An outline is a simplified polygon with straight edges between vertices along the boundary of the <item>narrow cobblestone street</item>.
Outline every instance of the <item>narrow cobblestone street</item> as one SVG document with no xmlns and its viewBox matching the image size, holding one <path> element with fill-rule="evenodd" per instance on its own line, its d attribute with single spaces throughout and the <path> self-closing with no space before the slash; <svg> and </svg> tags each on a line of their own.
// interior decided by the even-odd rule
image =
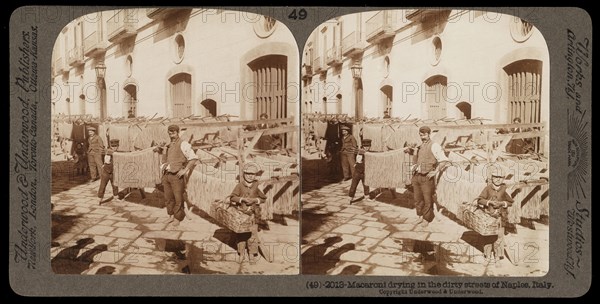
<svg viewBox="0 0 600 304">
<path fill-rule="evenodd" d="M 52 201 L 52 226 L 51 265 L 54 273 L 71 274 L 274 274 L 299 274 L 299 249 L 298 244 L 299 222 L 297 216 L 280 216 L 268 222 L 269 230 L 260 231 L 264 251 L 261 258 L 253 265 L 246 259 L 241 263 L 235 248 L 235 234 L 217 224 L 196 208 L 176 227 L 166 222 L 168 218 L 161 192 L 147 188 L 144 199 L 138 190 L 132 191 L 121 201 L 116 199 L 106 200 L 99 205 L 96 194 L 100 181 L 86 183 L 83 176 L 76 175 L 66 161 L 53 160 Z"/>
<path fill-rule="evenodd" d="M 436 219 L 425 228 L 417 226 L 411 191 L 394 194 L 387 190 L 374 190 L 379 194 L 375 200 L 358 199 L 350 204 L 347 192 L 351 181 L 338 182 L 327 179 L 328 169 L 324 160 L 318 159 L 314 153 L 303 158 L 302 231 L 302 274 L 419 276 L 423 275 L 466 276 L 542 276 L 547 273 L 549 256 L 549 229 L 547 221 L 526 221 L 505 235 L 506 252 L 512 259 L 505 259 L 496 264 L 485 265 L 482 251 L 485 242 L 493 242 L 496 236 L 484 237 L 460 224 L 447 212 L 436 212 Z M 362 193 L 362 185 L 359 185 L 357 193 Z"/>
</svg>

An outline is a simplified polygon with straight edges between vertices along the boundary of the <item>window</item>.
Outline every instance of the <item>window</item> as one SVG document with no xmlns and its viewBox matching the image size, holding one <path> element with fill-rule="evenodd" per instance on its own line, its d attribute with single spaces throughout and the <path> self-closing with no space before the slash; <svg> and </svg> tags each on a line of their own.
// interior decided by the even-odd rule
<svg viewBox="0 0 600 304">
<path fill-rule="evenodd" d="M 133 84 L 129 84 L 124 87 L 125 94 L 124 99 L 124 101 L 123 116 L 127 118 L 132 118 L 137 116 L 137 86 Z"/>
<path fill-rule="evenodd" d="M 447 117 L 446 110 L 446 101 L 447 77 L 440 75 L 436 75 L 429 78 L 425 81 L 425 89 L 423 93 L 424 94 L 425 102 L 427 109 L 427 115 L 428 119 L 437 120 Z"/>
<path fill-rule="evenodd" d="M 437 65 L 440 61 L 441 56 L 442 52 L 442 42 L 440 37 L 439 36 L 435 36 L 432 41 L 432 59 L 431 64 L 433 65 Z"/>
<path fill-rule="evenodd" d="M 392 115 L 393 95 L 393 87 L 389 85 L 387 85 L 380 88 L 381 92 L 383 107 L 383 111 L 381 115 L 383 117 L 387 116 L 386 115 L 390 116 Z"/>
<path fill-rule="evenodd" d="M 470 104 L 467 102 L 461 102 L 456 105 L 456 107 L 459 109 L 461 117 L 459 118 L 464 119 L 471 119 L 471 104 Z"/>
<path fill-rule="evenodd" d="M 337 98 L 336 105 L 336 114 L 342 114 L 342 94 L 337 94 L 336 97 Z"/>
<path fill-rule="evenodd" d="M 186 73 L 180 73 L 173 76 L 169 79 L 170 87 L 170 96 L 172 107 L 172 117 L 187 117 L 192 114 L 191 107 L 191 75 Z"/>
<path fill-rule="evenodd" d="M 215 101 L 211 99 L 206 99 L 201 102 L 201 108 L 202 112 L 201 113 L 202 117 L 216 117 L 217 115 L 217 106 L 216 101 Z"/>
<path fill-rule="evenodd" d="M 185 40 L 183 36 L 184 35 L 179 34 L 175 36 L 174 42 L 173 59 L 175 63 L 181 63 L 184 57 L 185 51 Z"/>
<path fill-rule="evenodd" d="M 513 17 L 510 26 L 510 32 L 513 39 L 517 42 L 523 42 L 527 40 L 532 34 L 533 26 L 532 24 L 518 17 Z"/>
<path fill-rule="evenodd" d="M 270 36 L 275 30 L 277 25 L 277 22 L 275 18 L 267 16 L 261 16 L 260 20 L 259 21 L 254 23 L 254 30 L 256 35 L 261 38 L 266 38 Z"/>
<path fill-rule="evenodd" d="M 133 68 L 132 64 L 133 64 L 132 56 L 130 55 L 128 55 L 126 60 L 125 69 L 127 77 L 131 77 L 132 73 L 132 68 Z"/>
<path fill-rule="evenodd" d="M 384 78 L 387 78 L 389 76 L 390 68 L 390 61 L 389 56 L 386 56 L 384 59 L 383 68 L 384 74 Z"/>
<path fill-rule="evenodd" d="M 540 113 L 541 115 L 541 89 L 542 67 L 542 62 L 537 60 L 520 60 L 507 65 L 504 69 L 508 76 L 508 100 L 509 104 L 508 122 L 512 122 L 514 118 L 520 117 L 522 123 L 537 123 L 541 122 Z"/>
<path fill-rule="evenodd" d="M 270 119 L 281 118 L 287 117 L 287 95 L 286 91 L 287 85 L 287 57 L 280 55 L 267 55 L 259 58 L 251 62 L 249 66 L 253 72 L 253 80 L 256 85 L 254 87 L 254 119 L 258 119 L 261 113 L 266 113 Z"/>
</svg>

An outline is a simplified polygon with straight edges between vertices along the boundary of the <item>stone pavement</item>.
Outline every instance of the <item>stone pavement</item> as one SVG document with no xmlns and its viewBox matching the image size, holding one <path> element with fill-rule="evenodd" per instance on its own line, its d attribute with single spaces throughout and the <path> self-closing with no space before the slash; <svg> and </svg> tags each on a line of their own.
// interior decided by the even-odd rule
<svg viewBox="0 0 600 304">
<path fill-rule="evenodd" d="M 359 199 L 350 204 L 348 196 L 350 181 L 339 182 L 326 179 L 327 169 L 325 162 L 309 155 L 302 163 L 302 221 L 301 270 L 303 274 L 416 276 L 427 275 L 488 276 L 543 276 L 548 272 L 549 248 L 549 226 L 541 221 L 526 221 L 505 236 L 506 252 L 511 258 L 502 260 L 497 264 L 485 265 L 482 251 L 484 242 L 493 242 L 496 236 L 484 237 L 460 224 L 447 212 L 436 212 L 436 219 L 425 228 L 418 226 L 411 192 L 395 193 L 395 198 L 389 190 L 374 190 L 379 194 L 374 201 Z M 358 186 L 357 195 L 362 194 L 362 185 Z"/>
<path fill-rule="evenodd" d="M 250 264 L 246 258 L 242 263 L 235 249 L 235 234 L 215 223 L 212 219 L 195 208 L 193 212 L 176 227 L 166 223 L 168 218 L 161 192 L 148 189 L 143 200 L 139 191 L 131 191 L 122 202 L 116 199 L 106 200 L 99 206 L 96 195 L 100 180 L 90 183 L 84 183 L 84 177 L 73 174 L 67 162 L 57 160 L 53 165 L 52 196 L 52 226 L 51 265 L 54 272 L 68 274 L 271 274 L 299 274 L 299 222 L 297 216 L 279 216 L 269 222 L 269 230 L 260 231 L 264 252 L 255 264 Z M 105 197 L 111 194 L 109 185 Z"/>
</svg>

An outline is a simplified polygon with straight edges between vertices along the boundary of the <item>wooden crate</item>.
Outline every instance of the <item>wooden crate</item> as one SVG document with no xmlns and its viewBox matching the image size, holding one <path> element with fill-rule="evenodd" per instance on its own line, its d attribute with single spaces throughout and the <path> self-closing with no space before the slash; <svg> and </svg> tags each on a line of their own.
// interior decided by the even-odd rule
<svg viewBox="0 0 600 304">
<path fill-rule="evenodd" d="M 254 215 L 250 215 L 242 212 L 235 207 L 224 201 L 214 201 L 210 207 L 209 215 L 219 223 L 223 226 L 227 228 L 236 233 L 250 232 L 253 225 L 255 226 Z"/>
</svg>

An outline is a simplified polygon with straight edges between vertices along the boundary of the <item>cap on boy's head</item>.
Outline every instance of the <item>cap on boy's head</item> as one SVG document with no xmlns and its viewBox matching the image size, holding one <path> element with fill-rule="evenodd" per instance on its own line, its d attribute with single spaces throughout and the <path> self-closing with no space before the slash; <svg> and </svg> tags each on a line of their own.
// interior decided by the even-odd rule
<svg viewBox="0 0 600 304">
<path fill-rule="evenodd" d="M 503 171 L 499 168 L 495 167 L 489 167 L 488 170 L 488 178 L 504 178 L 504 176 L 501 171 Z"/>
<path fill-rule="evenodd" d="M 258 168 L 256 166 L 252 165 L 244 167 L 243 173 L 244 172 L 246 174 L 257 174 L 258 172 Z"/>
<path fill-rule="evenodd" d="M 87 127 L 87 130 L 90 131 L 90 130 L 96 132 L 96 128 L 91 126 Z"/>
<path fill-rule="evenodd" d="M 350 131 L 350 128 L 348 126 L 344 125 L 343 124 L 340 128 L 341 130 L 345 130 Z"/>
<path fill-rule="evenodd" d="M 168 131 L 174 131 L 179 132 L 180 129 L 178 125 L 171 125 L 169 126 L 168 127 Z"/>
<path fill-rule="evenodd" d="M 427 126 L 423 126 L 419 128 L 419 133 L 425 133 L 429 134 L 431 133 L 431 129 Z"/>
<path fill-rule="evenodd" d="M 361 141 L 361 145 L 364 147 L 371 147 L 372 140 L 370 139 L 364 139 Z"/>
</svg>

